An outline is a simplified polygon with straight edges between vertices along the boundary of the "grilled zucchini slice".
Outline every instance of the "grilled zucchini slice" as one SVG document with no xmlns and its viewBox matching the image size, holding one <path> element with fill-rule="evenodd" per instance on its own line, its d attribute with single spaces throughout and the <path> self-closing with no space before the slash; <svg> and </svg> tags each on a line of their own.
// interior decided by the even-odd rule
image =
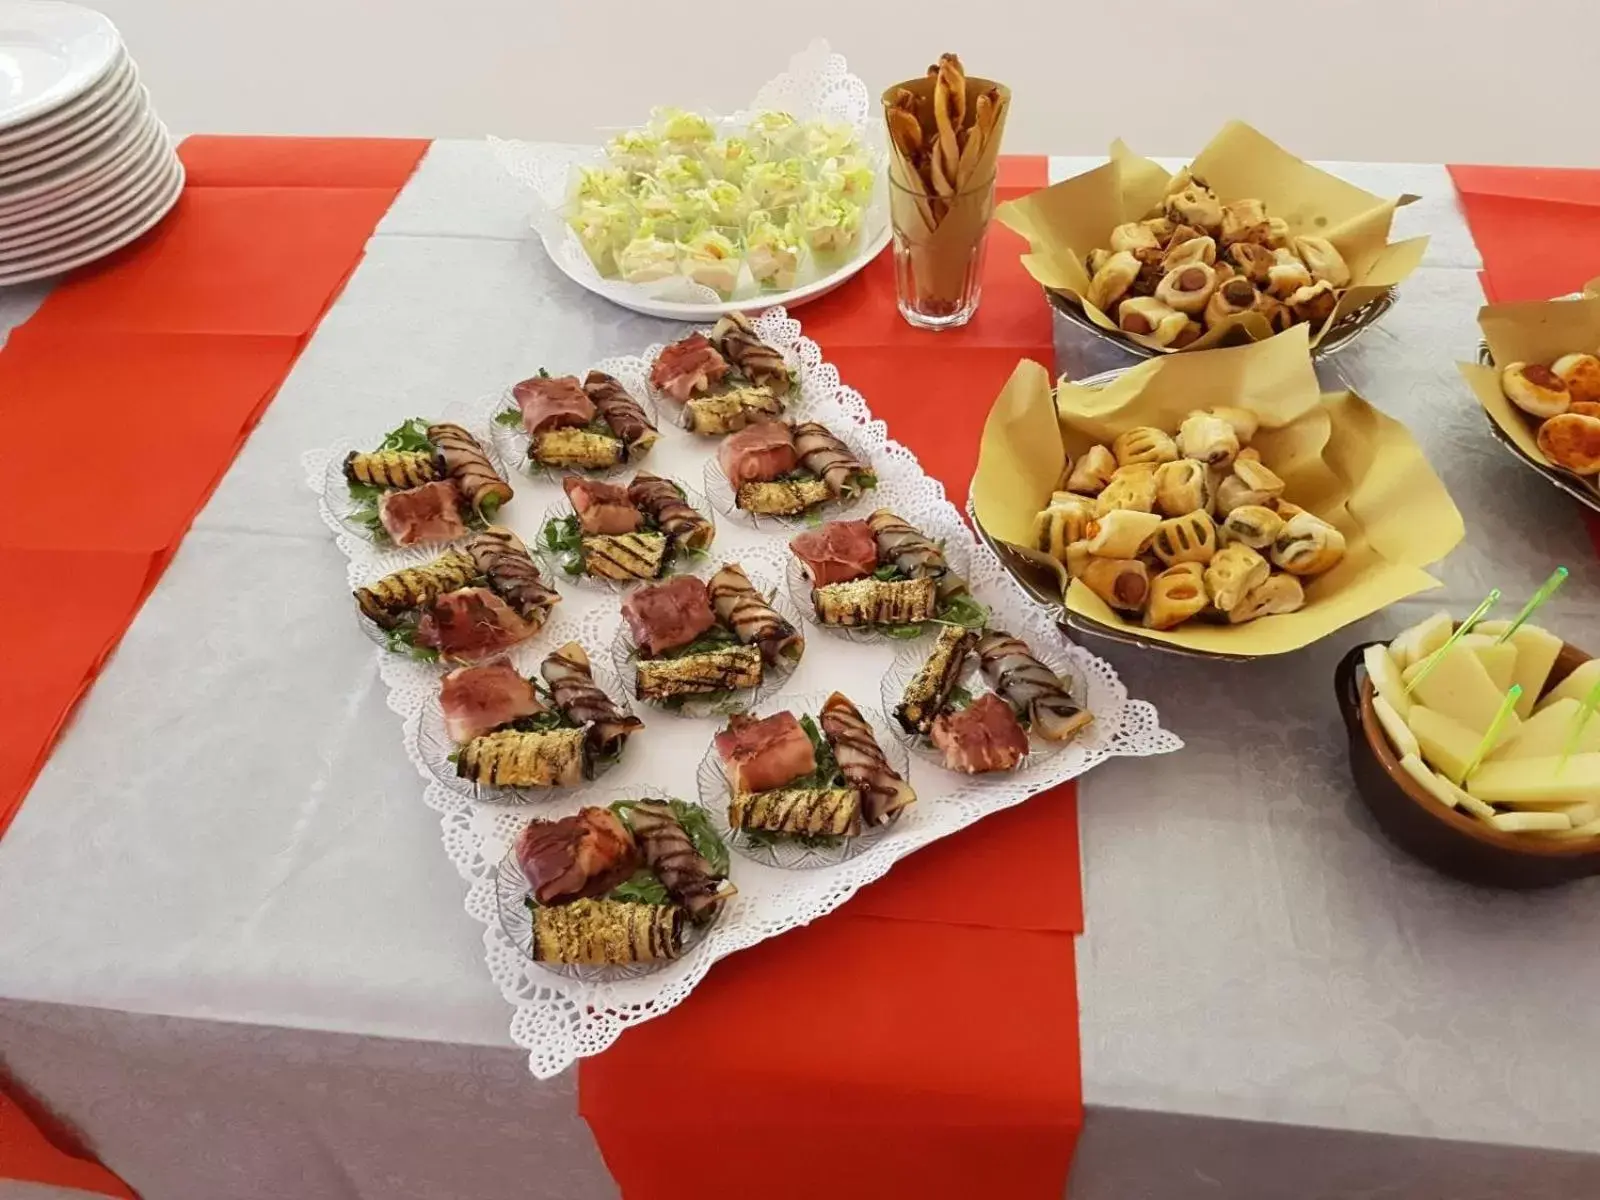
<svg viewBox="0 0 1600 1200">
<path fill-rule="evenodd" d="M 602 468 L 616 465 L 623 461 L 625 447 L 621 439 L 577 427 L 563 427 L 542 432 L 533 438 L 530 455 L 535 461 L 548 466 L 591 468 Z"/>
<path fill-rule="evenodd" d="M 833 494 L 821 479 L 810 479 L 744 483 L 737 489 L 736 504 L 740 509 L 761 515 L 794 515 L 833 499 Z"/>
<path fill-rule="evenodd" d="M 967 653 L 977 636 L 970 631 L 951 624 L 940 629 L 932 652 L 907 686 L 901 702 L 894 711 L 895 718 L 907 732 L 927 734 L 958 679 Z"/>
<path fill-rule="evenodd" d="M 589 575 L 613 580 L 654 579 L 660 576 L 665 564 L 665 554 L 668 543 L 664 534 L 656 532 L 584 536 L 582 542 L 585 569 Z"/>
<path fill-rule="evenodd" d="M 539 732 L 503 730 L 474 738 L 459 749 L 456 771 L 460 777 L 488 786 L 535 787 L 575 786 L 583 780 L 584 729 L 563 728 Z"/>
<path fill-rule="evenodd" d="M 640 659 L 637 664 L 637 697 L 646 700 L 662 700 L 677 696 L 736 690 L 758 686 L 762 679 L 762 657 L 759 647 L 752 645 L 732 647 L 674 658 Z"/>
<path fill-rule="evenodd" d="M 607 900 L 582 899 L 568 904 L 537 907 L 534 912 L 532 948 L 535 961 L 570 964 L 611 965 L 656 961 L 678 957 L 683 945 L 683 911 L 675 905 L 656 905 Z"/>
<path fill-rule="evenodd" d="M 456 549 L 421 566 L 404 568 L 383 577 L 369 586 L 356 589 L 353 594 L 362 612 L 382 628 L 393 628 L 406 611 L 425 605 L 441 594 L 467 586 L 478 572 L 471 558 Z"/>
<path fill-rule="evenodd" d="M 855 837 L 861 832 L 860 794 L 851 788 L 788 788 L 763 792 L 736 794 L 730 799 L 728 813 L 730 825 L 741 830 L 799 835 Z"/>
<path fill-rule="evenodd" d="M 936 613 L 936 583 L 932 578 L 886 581 L 870 578 L 826 585 L 813 590 L 813 602 L 819 619 L 826 625 L 855 626 L 874 624 L 909 624 L 932 619 Z"/>
</svg>

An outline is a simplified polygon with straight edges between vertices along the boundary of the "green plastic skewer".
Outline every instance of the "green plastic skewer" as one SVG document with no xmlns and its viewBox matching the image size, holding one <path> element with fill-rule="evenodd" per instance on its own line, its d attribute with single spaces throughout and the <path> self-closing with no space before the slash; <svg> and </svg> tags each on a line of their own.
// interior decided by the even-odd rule
<svg viewBox="0 0 1600 1200">
<path fill-rule="evenodd" d="M 1439 660 L 1498 603 L 1501 597 L 1500 589 L 1493 589 L 1468 618 L 1464 620 L 1442 646 L 1425 660 L 1411 680 L 1405 684 L 1404 690 L 1407 695 L 1433 670 Z"/>
<path fill-rule="evenodd" d="M 1534 594 L 1507 628 L 1496 640 L 1496 644 L 1505 643 L 1536 610 L 1544 604 L 1566 580 L 1569 574 L 1568 569 L 1560 565 Z"/>
<path fill-rule="evenodd" d="M 1486 756 L 1496 744 L 1501 731 L 1512 713 L 1522 693 L 1521 685 L 1513 685 L 1506 694 L 1495 716 L 1463 772 L 1460 785 L 1464 786 L 1466 782 L 1477 770 Z"/>
<path fill-rule="evenodd" d="M 1557 774 L 1563 768 L 1576 747 L 1588 721 L 1600 706 L 1600 681 L 1597 681 L 1581 704 L 1574 718 L 1568 738 L 1558 761 Z"/>
</svg>

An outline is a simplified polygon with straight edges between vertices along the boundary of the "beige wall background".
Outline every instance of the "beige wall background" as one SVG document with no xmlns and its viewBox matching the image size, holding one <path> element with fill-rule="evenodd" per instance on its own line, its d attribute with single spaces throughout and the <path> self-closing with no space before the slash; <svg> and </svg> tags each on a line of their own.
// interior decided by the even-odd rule
<svg viewBox="0 0 1600 1200">
<path fill-rule="evenodd" d="M 640 121 L 653 103 L 735 108 L 813 37 L 824 36 L 871 85 L 919 73 L 941 50 L 957 50 L 972 72 L 1004 79 L 1016 92 L 1006 145 L 1017 152 L 1096 153 L 1119 135 L 1144 154 L 1185 155 L 1200 146 L 1227 117 L 1244 117 L 1307 158 L 1594 165 L 1600 162 L 1595 116 L 1600 76 L 1600 5 L 1591 0 L 1226 0 L 1190 5 L 1015 0 L 803 0 L 799 3 L 536 0 L 97 0 L 122 29 L 163 116 L 176 131 L 452 136 L 507 135 L 584 142 L 596 127 Z"/>
</svg>

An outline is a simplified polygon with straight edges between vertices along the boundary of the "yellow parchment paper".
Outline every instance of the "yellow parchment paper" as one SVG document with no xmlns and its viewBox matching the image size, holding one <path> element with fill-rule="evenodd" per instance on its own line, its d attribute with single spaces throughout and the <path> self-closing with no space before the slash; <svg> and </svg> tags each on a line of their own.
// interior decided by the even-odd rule
<svg viewBox="0 0 1600 1200">
<path fill-rule="evenodd" d="M 1225 348 L 1203 355 L 1151 359 L 1097 390 L 1062 381 L 1053 395 L 1045 368 L 1027 360 L 1019 364 L 988 416 L 971 494 L 977 519 L 989 533 L 1055 573 L 1069 610 L 1103 625 L 1133 629 L 1143 637 L 1203 652 L 1263 657 L 1299 649 L 1408 596 L 1439 586 L 1423 567 L 1444 557 L 1464 536 L 1463 519 L 1407 429 L 1348 391 L 1321 395 L 1308 353 L 1308 332 L 1303 325 L 1259 343 Z M 1306 582 L 1307 603 L 1302 610 L 1232 626 L 1192 621 L 1168 631 L 1147 630 L 1126 621 L 1054 561 L 1031 547 L 1033 516 L 1045 506 L 1071 458 L 1133 426 L 1150 425 L 1172 432 L 1194 408 L 1218 404 L 1250 408 L 1262 426 L 1252 443 L 1286 485 L 1284 497 L 1340 528 L 1347 541 L 1347 555 L 1334 570 Z"/>
<path fill-rule="evenodd" d="M 1600 491 L 1600 480 L 1570 473 L 1550 462 L 1536 442 L 1539 420 L 1524 413 L 1504 397 L 1499 381 L 1500 370 L 1514 362 L 1548 365 L 1568 353 L 1600 353 L 1600 279 L 1586 285 L 1586 299 L 1539 301 L 1484 306 L 1479 313 L 1479 324 L 1497 367 L 1460 363 L 1457 367 L 1497 427 L 1534 463 Z"/>
<path fill-rule="evenodd" d="M 1395 209 L 1416 199 L 1413 195 L 1385 200 L 1302 161 L 1245 123 L 1232 121 L 1191 162 L 1190 171 L 1213 189 L 1224 203 L 1253 197 L 1263 201 L 1270 215 L 1285 219 L 1294 235 L 1327 236 L 1351 267 L 1352 282 L 1325 323 L 1311 331 L 1311 345 L 1316 346 L 1332 325 L 1402 281 L 1419 265 L 1428 242 L 1426 236 L 1391 244 L 1388 239 Z M 1272 332 L 1260 314 L 1245 314 L 1219 324 L 1179 352 L 1120 330 L 1112 316 L 1085 302 L 1089 281 L 1085 261 L 1090 250 L 1108 247 L 1113 227 L 1151 216 L 1175 182 L 1156 162 L 1137 156 L 1118 140 L 1106 165 L 999 206 L 996 217 L 1030 242 L 1021 261 L 1038 282 L 1074 301 L 1097 326 L 1145 346 L 1173 354 L 1269 338 Z"/>
</svg>

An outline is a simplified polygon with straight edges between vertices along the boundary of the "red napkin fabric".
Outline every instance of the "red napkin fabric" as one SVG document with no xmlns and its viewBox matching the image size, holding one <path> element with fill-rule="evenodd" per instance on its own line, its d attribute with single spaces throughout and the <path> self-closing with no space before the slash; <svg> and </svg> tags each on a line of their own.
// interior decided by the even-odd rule
<svg viewBox="0 0 1600 1200">
<path fill-rule="evenodd" d="M 1073 936 L 1083 925 L 1075 789 L 1068 784 L 914 854 L 829 917 L 728 959 L 678 1008 L 627 1032 L 610 1050 L 580 1063 L 580 1107 L 626 1200 L 686 1200 L 711 1192 L 775 1200 L 1005 1197 L 1012 1200 L 1061 1196 L 1082 1116 Z M 996 225 L 991 230 L 982 303 L 969 327 L 938 333 L 910 329 L 897 314 L 889 251 L 844 287 L 800 313 L 808 334 L 958 505 L 963 505 L 986 412 L 1021 355 L 1052 361 L 1052 321 L 1041 293 L 1019 263 L 1020 239 Z M 659 1154 L 660 1089 L 667 1078 L 695 1080 L 695 1120 L 719 1131 L 716 1182 Z M 1000 183 L 1002 199 L 1046 185 L 1045 159 L 1006 159 Z"/>
<path fill-rule="evenodd" d="M 1600 277 L 1600 170 L 1556 168 L 1527 168 L 1453 165 L 1449 168 L 1485 267 L 1479 276 L 1486 296 L 1493 303 L 1545 300 L 1580 290 L 1589 280 Z M 1590 538 L 1600 556 L 1600 517 L 1586 510 L 1585 519 Z"/>
<path fill-rule="evenodd" d="M 0 548 L 13 580 L 74 579 L 87 587 L 0 589 L 0 626 L 21 631 L 0 663 L 0 835 L 9 825 L 64 723 L 137 613 L 183 536 L 363 254 L 365 242 L 428 146 L 424 141 L 196 138 L 180 147 L 189 178 L 180 202 L 158 228 L 118 254 L 69 276 L 0 351 L 0 418 L 7 430 L 7 470 L 14 482 Z M 124 1183 L 96 1164 L 57 1148 L 16 1101 L 0 1090 L 0 1176 L 134 1199 Z M 115 436 L 74 438 L 70 456 L 59 452 L 66 426 L 108 429 Z"/>
</svg>

